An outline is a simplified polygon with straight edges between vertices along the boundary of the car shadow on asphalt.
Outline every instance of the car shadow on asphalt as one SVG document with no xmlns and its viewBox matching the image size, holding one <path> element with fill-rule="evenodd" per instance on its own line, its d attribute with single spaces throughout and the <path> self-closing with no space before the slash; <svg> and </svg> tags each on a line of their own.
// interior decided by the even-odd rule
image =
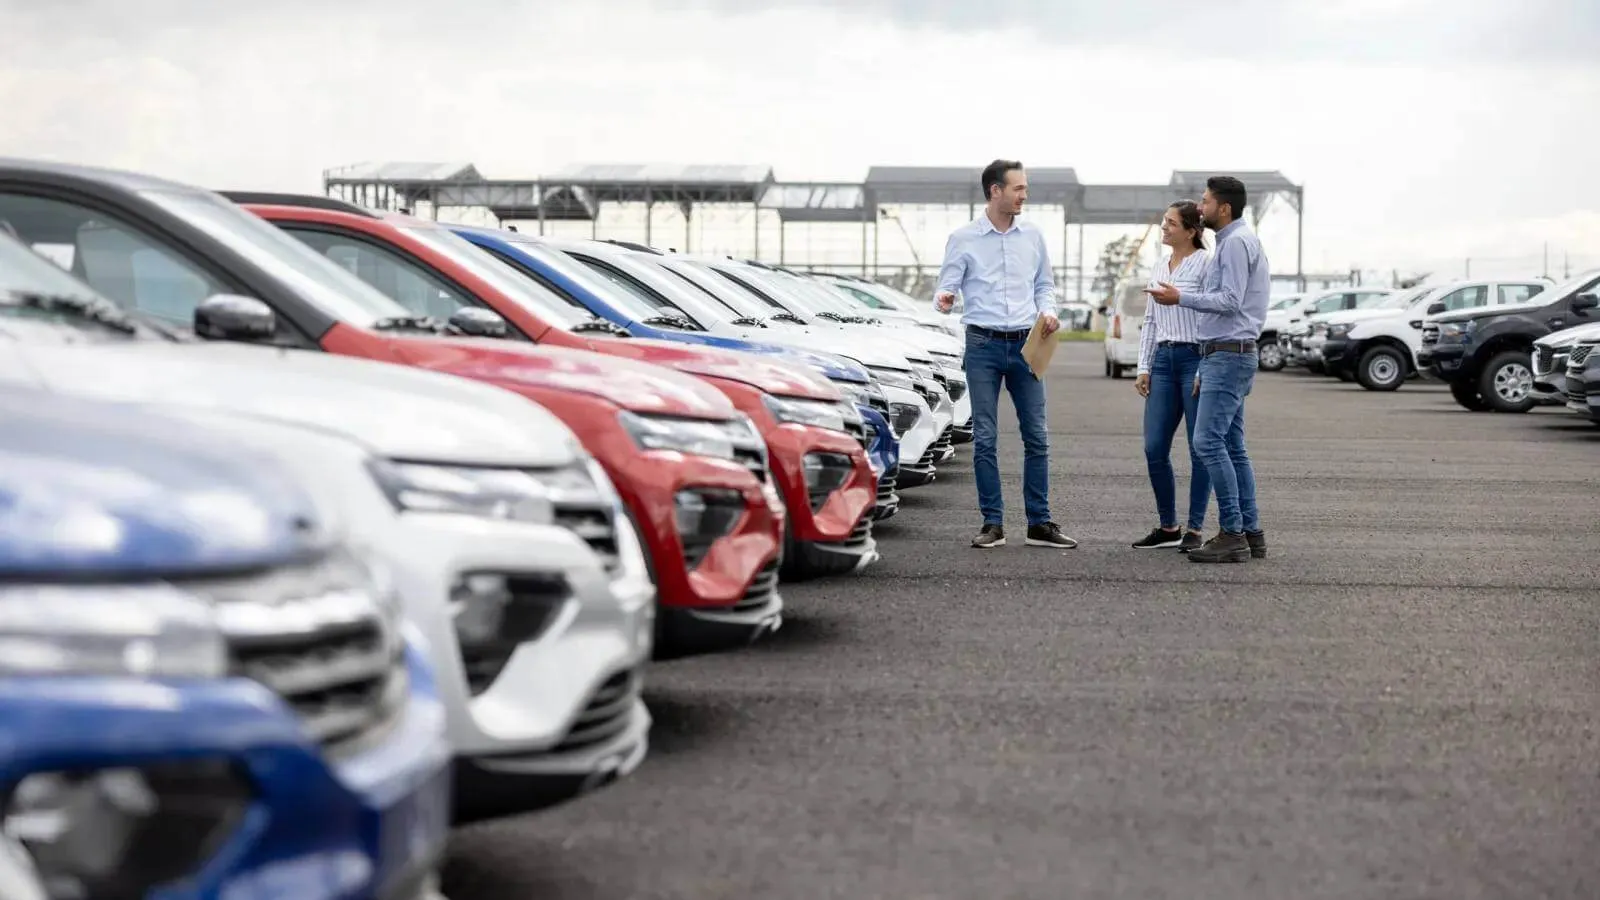
<svg viewBox="0 0 1600 900">
<path fill-rule="evenodd" d="M 737 711 L 712 699 L 667 688 L 646 687 L 644 701 L 652 716 L 649 753 L 653 757 L 667 757 L 684 754 L 705 752 L 708 746 L 734 740 L 740 728 L 740 716 Z"/>
<path fill-rule="evenodd" d="M 599 896 L 602 886 L 576 866 L 560 846 L 537 841 L 474 840 L 475 834 L 507 826 L 515 828 L 518 820 L 514 818 L 455 830 L 440 875 L 440 892 L 451 900 L 491 900 L 534 897 L 546 900 L 561 898 L 583 898 Z"/>
</svg>

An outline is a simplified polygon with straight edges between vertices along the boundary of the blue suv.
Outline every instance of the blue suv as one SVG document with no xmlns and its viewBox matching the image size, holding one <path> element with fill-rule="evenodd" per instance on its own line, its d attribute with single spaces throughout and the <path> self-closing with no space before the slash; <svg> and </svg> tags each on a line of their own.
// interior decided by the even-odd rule
<svg viewBox="0 0 1600 900">
<path fill-rule="evenodd" d="M 302 488 L 269 460 L 235 444 L 213 441 L 193 426 L 126 407 L 7 387 L 0 393 L 0 649 L 0 884 L 20 897 L 185 899 L 223 896 L 342 900 L 430 897 L 448 832 L 451 784 L 443 712 L 422 656 L 408 637 L 382 570 L 341 544 Z"/>
</svg>

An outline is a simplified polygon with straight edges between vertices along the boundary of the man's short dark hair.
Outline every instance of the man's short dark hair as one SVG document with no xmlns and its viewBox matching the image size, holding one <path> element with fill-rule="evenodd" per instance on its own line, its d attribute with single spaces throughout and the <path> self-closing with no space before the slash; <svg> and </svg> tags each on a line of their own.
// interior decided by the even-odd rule
<svg viewBox="0 0 1600 900">
<path fill-rule="evenodd" d="M 1218 203 L 1227 203 L 1230 207 L 1230 215 L 1232 219 L 1242 219 L 1247 202 L 1247 192 L 1243 183 L 1236 177 L 1225 175 L 1216 175 L 1208 178 L 1206 186 Z"/>
<path fill-rule="evenodd" d="M 1006 172 L 1023 169 L 1023 164 L 1019 161 L 1014 160 L 996 159 L 985 167 L 981 175 L 981 187 L 986 203 L 991 197 L 991 189 L 996 186 L 1005 187 Z"/>
</svg>

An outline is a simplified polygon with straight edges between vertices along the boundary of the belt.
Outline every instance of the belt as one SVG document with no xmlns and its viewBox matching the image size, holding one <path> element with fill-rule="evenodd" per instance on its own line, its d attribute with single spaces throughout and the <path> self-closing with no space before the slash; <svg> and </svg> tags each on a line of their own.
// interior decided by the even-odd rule
<svg viewBox="0 0 1600 900">
<path fill-rule="evenodd" d="M 970 324 L 965 327 L 969 333 L 974 333 L 994 339 L 1005 340 L 1025 340 L 1031 332 L 1031 328 L 1013 331 L 1002 331 L 989 329 Z"/>
<path fill-rule="evenodd" d="M 1200 346 L 1195 342 L 1162 340 L 1158 342 L 1158 346 L 1169 347 L 1179 347 L 1192 348 Z"/>
<path fill-rule="evenodd" d="M 1256 344 L 1255 340 L 1244 341 L 1204 342 L 1201 347 L 1201 356 L 1207 356 L 1216 352 L 1251 353 L 1256 351 Z"/>
</svg>

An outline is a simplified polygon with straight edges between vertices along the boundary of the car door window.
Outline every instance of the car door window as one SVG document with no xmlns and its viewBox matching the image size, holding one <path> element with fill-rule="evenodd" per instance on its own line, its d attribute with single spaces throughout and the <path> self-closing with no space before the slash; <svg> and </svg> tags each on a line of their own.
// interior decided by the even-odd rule
<svg viewBox="0 0 1600 900">
<path fill-rule="evenodd" d="M 1318 300 L 1313 307 L 1313 312 L 1318 314 L 1342 310 L 1348 308 L 1346 304 L 1347 295 L 1341 293 L 1328 295 Z"/>
<path fill-rule="evenodd" d="M 1502 283 L 1497 286 L 1497 304 L 1515 304 L 1524 302 L 1541 293 L 1544 286 L 1540 284 L 1520 283 Z"/>
<path fill-rule="evenodd" d="M 48 257 L 118 304 L 181 328 L 190 328 L 197 305 L 212 295 L 231 292 L 225 285 L 173 250 L 117 218 L 69 201 L 0 191 L 0 218 L 24 243 L 37 248 L 48 248 Z"/>
<path fill-rule="evenodd" d="M 376 289 L 392 298 L 414 314 L 446 320 L 461 307 L 478 306 L 461 291 L 410 260 L 390 250 L 353 236 L 312 228 L 284 225 L 284 230 Z"/>
<path fill-rule="evenodd" d="M 1445 305 L 1447 311 L 1453 311 L 1477 308 L 1488 305 L 1488 287 L 1484 285 L 1473 285 L 1458 289 L 1449 293 L 1441 300 Z"/>
</svg>

